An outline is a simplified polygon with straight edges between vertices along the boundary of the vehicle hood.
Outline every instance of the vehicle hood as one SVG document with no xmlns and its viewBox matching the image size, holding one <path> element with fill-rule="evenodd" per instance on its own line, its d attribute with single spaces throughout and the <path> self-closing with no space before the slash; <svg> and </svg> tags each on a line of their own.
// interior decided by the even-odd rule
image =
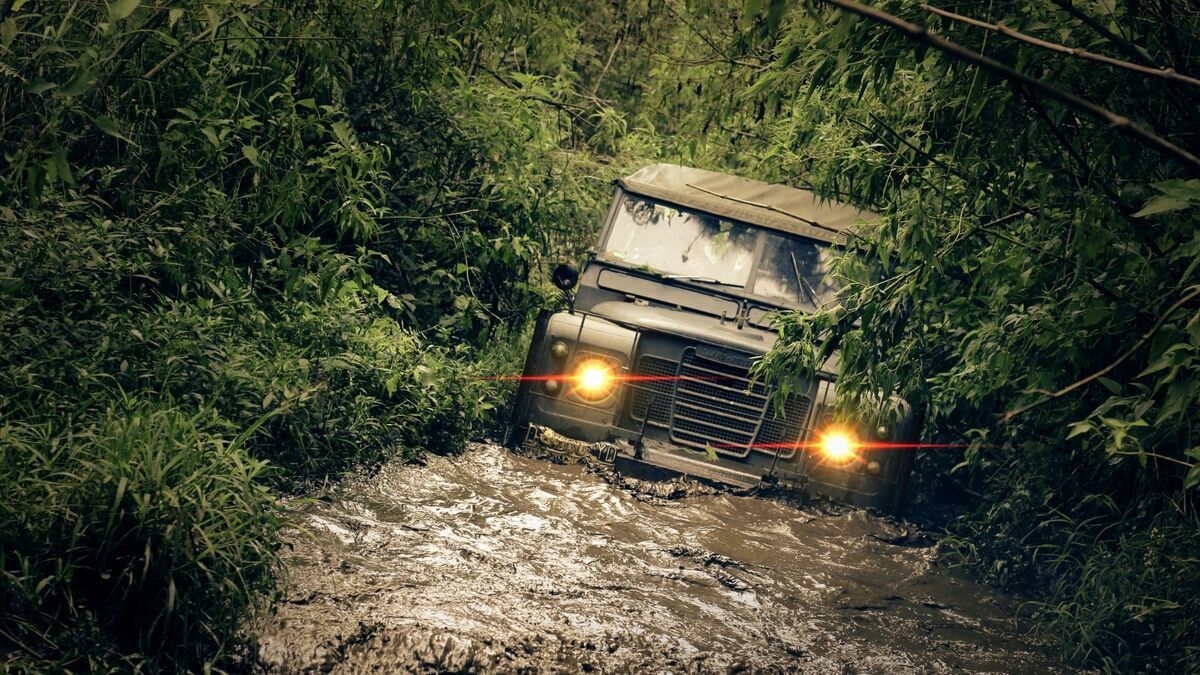
<svg viewBox="0 0 1200 675">
<path fill-rule="evenodd" d="M 739 329 L 734 321 L 728 320 L 723 322 L 718 318 L 681 309 L 647 305 L 624 301 L 609 301 L 596 304 L 590 311 L 614 322 L 633 328 L 672 334 L 704 342 L 717 344 L 757 355 L 766 353 L 778 339 L 776 332 L 759 329 L 748 324 Z"/>
</svg>

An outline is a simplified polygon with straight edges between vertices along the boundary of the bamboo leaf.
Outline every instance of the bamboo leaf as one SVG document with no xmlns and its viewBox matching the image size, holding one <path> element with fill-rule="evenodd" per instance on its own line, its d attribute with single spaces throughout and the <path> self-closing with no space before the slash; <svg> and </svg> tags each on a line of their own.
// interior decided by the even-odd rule
<svg viewBox="0 0 1200 675">
<path fill-rule="evenodd" d="M 121 132 L 114 121 L 107 116 L 102 115 L 97 117 L 93 120 L 97 127 L 104 133 L 115 138 L 122 140 L 132 145 L 136 145 L 133 141 L 123 134 Z"/>
<path fill-rule="evenodd" d="M 240 149 L 243 155 L 253 166 L 261 168 L 258 151 L 253 145 L 245 145 Z"/>
<path fill-rule="evenodd" d="M 1164 194 L 1155 197 L 1146 202 L 1143 208 L 1133 214 L 1134 217 L 1143 218 L 1148 216 L 1180 210 L 1188 207 L 1193 204 L 1190 200 Z"/>
<path fill-rule="evenodd" d="M 109 13 L 111 18 L 115 21 L 123 20 L 131 15 L 137 8 L 141 4 L 141 0 L 115 0 L 109 6 Z"/>
</svg>

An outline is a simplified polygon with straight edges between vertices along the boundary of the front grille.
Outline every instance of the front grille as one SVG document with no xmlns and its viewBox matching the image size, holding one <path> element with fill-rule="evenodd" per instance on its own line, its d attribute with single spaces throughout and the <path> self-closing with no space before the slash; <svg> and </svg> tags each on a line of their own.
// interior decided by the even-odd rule
<svg viewBox="0 0 1200 675">
<path fill-rule="evenodd" d="M 767 446 L 775 446 L 772 450 L 780 453 L 780 458 L 790 458 L 796 453 L 796 446 L 784 447 L 777 447 L 781 444 L 790 444 L 800 440 L 803 429 L 803 422 L 807 417 L 811 404 L 811 400 L 808 396 L 792 395 L 786 400 L 783 415 L 775 415 L 774 411 L 775 407 L 773 402 L 767 413 L 759 433 L 757 443 Z"/>
<path fill-rule="evenodd" d="M 632 398 L 631 413 L 635 419 L 660 426 L 668 426 L 670 421 L 671 402 L 675 386 L 674 378 L 678 371 L 678 364 L 671 360 L 644 354 L 639 360 L 635 375 L 649 379 L 634 381 L 636 389 Z"/>
<path fill-rule="evenodd" d="M 705 356 L 693 348 L 686 348 L 680 362 L 644 354 L 636 362 L 635 375 L 646 379 L 636 380 L 629 411 L 635 420 L 667 429 L 671 440 L 682 445 L 699 448 L 711 448 L 723 454 L 745 458 L 754 445 L 787 443 L 799 439 L 811 401 L 807 396 L 791 396 L 782 416 L 775 416 L 768 387 L 759 382 L 752 381 L 746 367 Z M 782 450 L 781 456 L 790 457 L 796 450 L 790 447 Z M 770 454 L 780 448 L 766 447 L 759 450 Z"/>
</svg>

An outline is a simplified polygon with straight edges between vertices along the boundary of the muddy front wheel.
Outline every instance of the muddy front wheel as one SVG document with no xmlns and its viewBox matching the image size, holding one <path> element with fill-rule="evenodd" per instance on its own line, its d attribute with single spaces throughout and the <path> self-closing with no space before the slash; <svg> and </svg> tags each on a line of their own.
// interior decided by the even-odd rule
<svg viewBox="0 0 1200 675">
<path fill-rule="evenodd" d="M 538 313 L 533 334 L 522 372 L 522 376 L 512 402 L 511 411 L 503 444 L 512 449 L 518 449 L 524 442 L 528 433 L 530 413 L 532 402 L 532 388 L 535 383 L 527 378 L 540 374 L 544 360 L 545 339 L 551 311 L 544 309 Z"/>
</svg>

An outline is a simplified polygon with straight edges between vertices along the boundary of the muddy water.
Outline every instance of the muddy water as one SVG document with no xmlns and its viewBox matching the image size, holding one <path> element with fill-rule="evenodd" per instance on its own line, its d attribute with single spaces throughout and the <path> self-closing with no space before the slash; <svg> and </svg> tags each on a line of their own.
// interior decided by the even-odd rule
<svg viewBox="0 0 1200 675">
<path fill-rule="evenodd" d="M 425 466 L 388 466 L 375 476 L 348 480 L 320 499 L 293 503 L 289 583 L 277 613 L 260 630 L 262 663 L 277 672 L 527 671 L 608 672 L 1063 672 L 1063 666 L 1023 635 L 1013 621 L 1014 602 L 932 564 L 930 543 L 898 524 L 856 510 L 802 509 L 768 500 L 698 491 L 678 499 L 662 499 L 584 470 L 514 455 L 494 446 L 478 444 L 461 457 L 429 459 Z"/>
</svg>

